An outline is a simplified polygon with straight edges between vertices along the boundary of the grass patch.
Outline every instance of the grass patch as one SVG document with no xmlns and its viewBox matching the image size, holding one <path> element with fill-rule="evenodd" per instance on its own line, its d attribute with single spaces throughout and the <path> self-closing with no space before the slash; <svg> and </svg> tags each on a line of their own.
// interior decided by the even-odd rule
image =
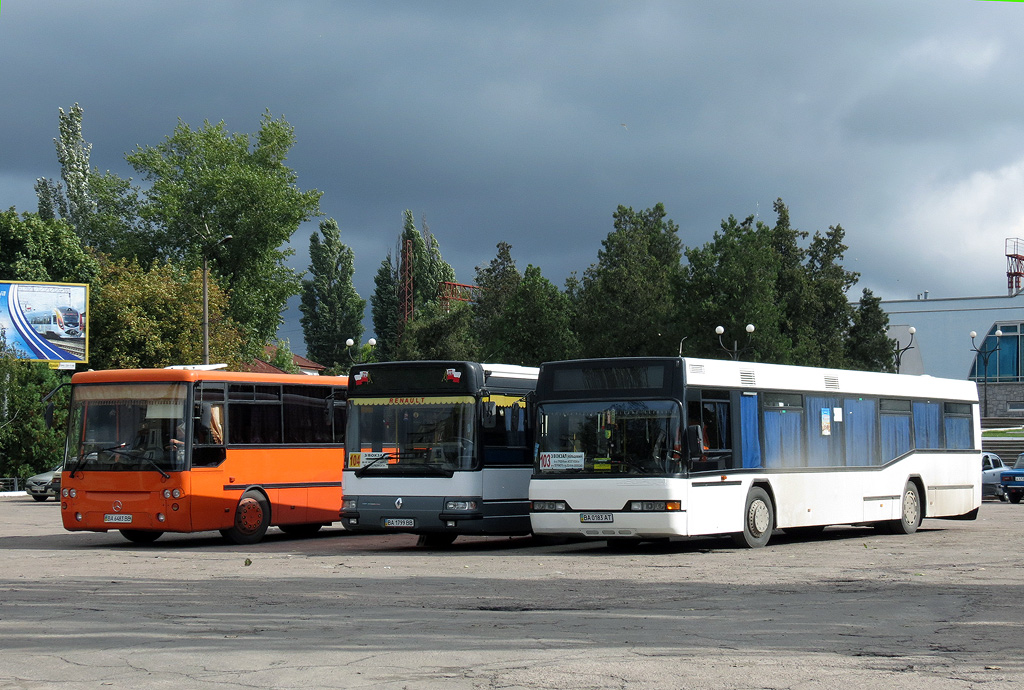
<svg viewBox="0 0 1024 690">
<path fill-rule="evenodd" d="M 1019 428 L 1005 429 L 987 430 L 983 431 L 983 438 L 1020 438 L 1024 437 L 1024 428 L 1018 427 Z"/>
</svg>

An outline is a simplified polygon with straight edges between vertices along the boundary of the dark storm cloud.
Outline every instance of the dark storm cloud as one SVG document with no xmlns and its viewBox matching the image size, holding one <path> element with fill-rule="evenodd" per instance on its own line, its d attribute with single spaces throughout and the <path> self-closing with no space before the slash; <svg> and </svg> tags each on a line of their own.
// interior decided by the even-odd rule
<svg viewBox="0 0 1024 690">
<path fill-rule="evenodd" d="M 687 245 L 704 244 L 729 214 L 773 221 L 772 200 L 783 197 L 798 228 L 814 232 L 840 222 L 848 231 L 848 262 L 879 295 L 902 298 L 928 288 L 935 294 L 993 294 L 1001 290 L 1002 237 L 1024 232 L 1012 190 L 1024 153 L 1019 85 L 1024 9 L 1019 4 L 948 0 L 822 2 L 806 0 L 696 2 L 101 2 L 4 3 L 0 21 L 3 144 L 0 153 L 0 206 L 34 210 L 33 179 L 59 174 L 53 149 L 57 108 L 81 103 L 94 166 L 131 176 L 123 153 L 163 140 L 180 119 L 192 125 L 223 120 L 231 131 L 254 132 L 265 109 L 295 126 L 297 141 L 289 160 L 303 188 L 320 189 L 324 214 L 336 218 L 357 257 L 357 290 L 369 297 L 376 267 L 396 241 L 404 208 L 424 217 L 463 282 L 494 256 L 496 242 L 509 241 L 520 269 L 532 262 L 556 283 L 593 262 L 617 204 L 646 208 L 663 201 Z M 304 269 L 313 222 L 293 237 L 296 268 Z M 976 238 L 953 268 L 943 247 L 960 246 L 966 222 Z M 285 333 L 298 345 L 297 310 L 291 309 Z"/>
</svg>

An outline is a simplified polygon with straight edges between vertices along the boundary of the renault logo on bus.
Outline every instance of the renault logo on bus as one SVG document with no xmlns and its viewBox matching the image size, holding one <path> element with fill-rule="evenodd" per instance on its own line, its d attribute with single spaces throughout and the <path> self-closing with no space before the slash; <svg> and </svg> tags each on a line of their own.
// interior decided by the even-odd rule
<svg viewBox="0 0 1024 690">
<path fill-rule="evenodd" d="M 395 505 L 396 509 L 401 509 L 403 504 L 403 499 L 400 497 L 395 500 Z"/>
</svg>

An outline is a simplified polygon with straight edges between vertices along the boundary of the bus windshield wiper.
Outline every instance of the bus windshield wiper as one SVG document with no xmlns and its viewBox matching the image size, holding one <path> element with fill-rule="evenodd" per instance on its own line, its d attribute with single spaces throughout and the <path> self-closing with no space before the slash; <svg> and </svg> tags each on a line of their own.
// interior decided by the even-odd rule
<svg viewBox="0 0 1024 690">
<path fill-rule="evenodd" d="M 151 459 L 142 454 L 137 455 L 121 450 L 129 444 L 122 443 L 116 446 L 98 450 L 97 454 L 104 452 L 108 452 L 112 454 L 122 455 L 133 460 L 143 460 L 149 464 L 166 479 L 171 477 L 168 473 L 161 468 Z"/>
<path fill-rule="evenodd" d="M 366 471 L 372 468 L 383 460 L 387 460 L 391 458 L 391 453 L 385 453 L 376 458 L 375 458 L 365 465 L 354 471 L 355 476 L 360 478 L 364 475 Z"/>
</svg>

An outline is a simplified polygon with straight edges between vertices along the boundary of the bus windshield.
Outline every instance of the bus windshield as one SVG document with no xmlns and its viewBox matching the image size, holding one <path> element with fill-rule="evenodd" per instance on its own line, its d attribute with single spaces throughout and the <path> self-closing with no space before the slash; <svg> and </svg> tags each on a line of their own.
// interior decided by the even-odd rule
<svg viewBox="0 0 1024 690">
<path fill-rule="evenodd" d="M 164 473 L 186 469 L 185 434 L 187 384 L 167 382 L 146 382 L 148 383 L 77 384 L 73 391 L 65 469 L 71 473 L 86 470 L 121 471 L 152 471 Z"/>
<path fill-rule="evenodd" d="M 681 413 L 679 403 L 667 400 L 640 401 L 551 403 L 539 405 L 540 432 L 535 472 L 545 475 L 578 474 L 628 475 L 678 473 L 682 471 L 683 459 L 680 444 L 680 425 Z"/>
<path fill-rule="evenodd" d="M 475 454 L 475 401 L 471 396 L 367 399 L 351 399 L 346 440 L 348 454 L 348 468 L 356 470 L 356 474 L 415 474 L 431 476 L 450 476 L 453 471 L 473 469 Z"/>
</svg>

